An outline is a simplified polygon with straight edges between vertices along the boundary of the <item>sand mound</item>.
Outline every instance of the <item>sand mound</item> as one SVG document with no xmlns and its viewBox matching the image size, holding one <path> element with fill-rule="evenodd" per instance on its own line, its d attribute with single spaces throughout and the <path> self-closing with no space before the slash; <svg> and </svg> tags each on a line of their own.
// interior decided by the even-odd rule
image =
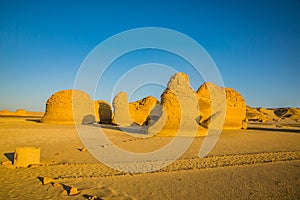
<svg viewBox="0 0 300 200">
<path fill-rule="evenodd" d="M 199 114 L 198 107 L 198 101 L 196 95 L 194 91 L 190 86 L 188 76 L 182 72 L 176 74 L 171 77 L 166 89 L 161 96 L 161 105 L 164 113 L 164 117 L 161 117 L 153 126 L 148 129 L 148 132 L 153 133 L 158 129 L 156 128 L 161 126 L 162 128 L 158 135 L 167 136 L 174 136 L 178 134 L 187 136 L 194 135 L 198 128 L 198 124 L 196 120 Z M 160 126 L 157 124 L 161 124 Z M 184 131 L 177 131 L 182 130 Z"/>
<path fill-rule="evenodd" d="M 221 99 L 222 92 L 225 92 L 226 98 L 226 112 L 224 125 L 224 129 L 238 129 L 245 128 L 245 124 L 244 122 L 246 118 L 246 105 L 244 100 L 242 96 L 237 92 L 233 89 L 229 88 L 222 88 L 212 83 L 205 82 L 207 83 L 202 84 L 197 91 L 197 95 L 199 100 L 200 118 L 200 123 L 202 126 L 207 128 L 209 125 L 211 117 L 219 113 L 212 113 L 212 97 L 213 95 L 215 100 Z M 215 107 L 213 110 L 220 110 L 219 105 L 215 105 Z"/>
<path fill-rule="evenodd" d="M 95 102 L 95 106 L 96 114 L 95 118 L 96 122 L 98 122 L 104 124 L 110 124 L 112 121 L 112 109 L 111 105 L 107 102 L 103 100 L 99 100 Z"/>
<path fill-rule="evenodd" d="M 147 97 L 142 99 L 135 102 L 131 102 L 129 105 L 129 110 L 131 119 L 137 124 L 141 126 L 147 124 L 147 121 L 150 114 L 150 111 L 159 103 L 157 99 L 151 96 L 149 96 Z"/>
<path fill-rule="evenodd" d="M 128 97 L 127 93 L 123 92 L 119 92 L 115 97 L 113 101 L 114 114 L 113 119 L 113 123 L 122 126 L 129 126 L 133 123 L 132 122 L 129 112 L 129 108 Z"/>
<path fill-rule="evenodd" d="M 62 90 L 52 95 L 47 101 L 46 106 L 46 110 L 45 114 L 41 120 L 41 122 L 46 123 L 83 123 L 85 124 L 94 122 L 95 118 L 94 105 L 94 101 L 92 101 L 88 94 L 78 90 Z"/>
</svg>

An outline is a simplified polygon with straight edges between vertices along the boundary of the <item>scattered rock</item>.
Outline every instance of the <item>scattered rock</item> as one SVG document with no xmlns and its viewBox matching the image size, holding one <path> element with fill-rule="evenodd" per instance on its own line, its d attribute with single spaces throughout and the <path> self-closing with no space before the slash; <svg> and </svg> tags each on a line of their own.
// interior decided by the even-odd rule
<svg viewBox="0 0 300 200">
<path fill-rule="evenodd" d="M 51 183 L 54 188 L 62 186 L 60 183 L 53 182 Z"/>
<path fill-rule="evenodd" d="M 84 152 L 88 151 L 87 150 L 85 147 L 81 147 L 80 149 L 79 147 L 79 151 Z"/>
<path fill-rule="evenodd" d="M 54 179 L 53 179 L 49 177 L 43 177 L 42 179 L 42 183 L 43 185 L 50 184 L 50 182 L 53 186 Z"/>
<path fill-rule="evenodd" d="M 89 123 L 93 123 L 95 119 L 94 101 L 92 101 L 88 94 L 78 90 L 62 90 L 52 95 L 48 100 L 46 104 L 46 110 L 41 122 L 46 123 L 59 123 L 57 124 L 66 123 L 82 123 L 86 124 Z"/>
<path fill-rule="evenodd" d="M 12 162 L 10 161 L 5 161 L 1 162 L 1 165 L 7 166 L 11 166 L 12 164 Z"/>
<path fill-rule="evenodd" d="M 69 197 L 70 196 L 76 195 L 81 192 L 75 187 L 71 187 L 68 193 Z"/>
</svg>

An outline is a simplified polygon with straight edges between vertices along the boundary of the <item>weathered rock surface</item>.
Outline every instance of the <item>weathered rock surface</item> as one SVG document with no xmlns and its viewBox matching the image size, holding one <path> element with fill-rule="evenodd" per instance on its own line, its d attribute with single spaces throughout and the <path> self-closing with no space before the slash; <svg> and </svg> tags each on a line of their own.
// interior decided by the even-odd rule
<svg viewBox="0 0 300 200">
<path fill-rule="evenodd" d="M 95 118 L 94 101 L 90 98 L 88 94 L 78 90 L 62 90 L 52 95 L 48 100 L 46 104 L 46 110 L 41 122 L 46 123 L 81 123 L 85 124 L 94 122 Z"/>
<path fill-rule="evenodd" d="M 226 105 L 225 110 L 226 108 L 225 120 L 224 124 L 223 129 L 237 129 L 246 128 L 245 124 L 246 114 L 246 106 L 245 102 L 243 98 L 239 93 L 234 90 L 230 88 L 222 88 L 212 83 L 203 83 L 199 88 L 197 92 L 198 97 L 199 101 L 200 117 L 200 124 L 207 128 L 210 123 L 211 116 L 217 115 L 224 110 L 221 106 L 223 104 L 222 95 L 225 91 Z M 212 105 L 213 101 L 217 101 L 217 103 L 214 103 L 213 108 Z"/>
<path fill-rule="evenodd" d="M 36 164 L 40 164 L 40 147 L 17 147 L 14 154 L 14 160 L 13 165 L 17 167 L 28 167 L 29 165 Z"/>
<path fill-rule="evenodd" d="M 102 124 L 110 124 L 112 121 L 112 109 L 111 105 L 107 102 L 103 100 L 99 100 L 95 102 L 95 108 L 96 114 L 95 118 L 96 122 L 98 122 Z"/>
<path fill-rule="evenodd" d="M 199 115 L 198 106 L 198 100 L 194 91 L 190 86 L 188 76 L 183 73 L 177 73 L 171 77 L 166 89 L 161 96 L 161 104 L 163 112 L 162 117 L 150 127 L 149 126 L 148 132 L 152 134 L 160 130 L 158 135 L 163 136 L 174 136 L 178 135 L 183 136 L 193 136 L 197 134 L 198 126 L 197 120 Z"/>
<path fill-rule="evenodd" d="M 131 102 L 129 105 L 129 110 L 130 116 L 133 122 L 141 126 L 146 125 L 148 121 L 147 121 L 151 111 L 159 102 L 158 101 L 155 97 L 149 96 L 147 97 L 142 99 L 135 102 Z"/>
<path fill-rule="evenodd" d="M 113 107 L 114 109 L 113 114 L 114 112 L 113 119 L 113 123 L 122 126 L 129 126 L 133 123 L 130 116 L 129 109 L 128 95 L 124 92 L 119 92 L 115 97 L 113 101 Z"/>
</svg>

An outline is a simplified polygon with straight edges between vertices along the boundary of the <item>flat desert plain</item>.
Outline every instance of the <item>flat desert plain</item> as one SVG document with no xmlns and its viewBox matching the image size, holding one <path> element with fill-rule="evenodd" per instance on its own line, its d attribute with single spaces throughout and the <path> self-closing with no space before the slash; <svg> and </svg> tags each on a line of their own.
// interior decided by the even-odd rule
<svg viewBox="0 0 300 200">
<path fill-rule="evenodd" d="M 223 131 L 217 143 L 209 154 L 204 158 L 198 158 L 200 147 L 205 137 L 196 137 L 187 151 L 178 159 L 174 163 L 155 172 L 134 174 L 119 171 L 108 167 L 93 157 L 84 147 L 74 125 L 58 125 L 38 123 L 39 118 L 27 117 L 15 117 L 1 116 L 0 121 L 0 149 L 2 165 L 0 167 L 0 199 L 149 199 L 300 199 L 300 128 L 296 126 L 290 127 L 284 127 L 268 126 L 262 123 L 249 124 L 250 129 L 244 130 L 229 130 Z M 146 152 L 153 151 L 162 147 L 173 139 L 168 137 L 152 137 L 143 139 L 124 133 L 115 126 L 107 125 L 99 125 L 111 141 L 120 148 L 134 152 Z M 12 160 L 16 147 L 28 147 L 41 147 L 41 165 L 36 165 L 23 168 L 16 168 L 7 161 Z M 110 148 L 111 143 L 107 145 L 102 148 Z"/>
</svg>

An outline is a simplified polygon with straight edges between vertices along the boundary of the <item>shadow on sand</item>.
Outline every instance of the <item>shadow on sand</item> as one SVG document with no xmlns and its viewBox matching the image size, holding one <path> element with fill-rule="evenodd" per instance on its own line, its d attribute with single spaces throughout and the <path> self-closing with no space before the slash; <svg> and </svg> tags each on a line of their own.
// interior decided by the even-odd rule
<svg viewBox="0 0 300 200">
<path fill-rule="evenodd" d="M 30 119 L 26 119 L 26 121 L 36 122 L 37 123 L 41 123 L 41 119 L 34 119 L 28 118 Z"/>
<path fill-rule="evenodd" d="M 261 130 L 266 131 L 281 132 L 285 132 L 296 133 L 300 133 L 300 130 L 298 129 L 290 129 L 276 128 L 260 127 L 249 127 L 246 129 L 251 130 Z"/>
<path fill-rule="evenodd" d="M 86 125 L 107 129 L 116 130 L 129 133 L 144 134 L 148 133 L 147 132 L 147 128 L 146 127 L 136 126 L 138 125 L 133 125 L 125 127 L 117 126 L 118 125 L 106 124 L 98 124 L 92 123 L 94 124 L 84 124 Z"/>
</svg>

